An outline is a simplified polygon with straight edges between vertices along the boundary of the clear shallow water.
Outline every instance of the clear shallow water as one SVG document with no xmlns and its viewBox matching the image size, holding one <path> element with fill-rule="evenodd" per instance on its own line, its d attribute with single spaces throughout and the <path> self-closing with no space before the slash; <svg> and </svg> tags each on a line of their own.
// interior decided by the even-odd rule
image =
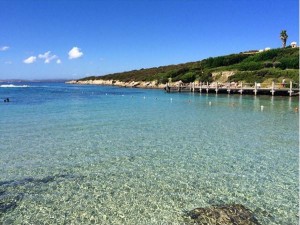
<svg viewBox="0 0 300 225">
<path fill-rule="evenodd" d="M 298 224 L 299 192 L 299 114 L 294 112 L 294 107 L 299 107 L 298 98 L 259 96 L 180 94 L 167 94 L 160 90 L 131 89 L 111 87 L 69 85 L 58 83 L 21 83 L 18 87 L 8 86 L 0 87 L 0 98 L 10 97 L 11 103 L 0 102 L 0 202 L 11 202 L 5 208 L 1 204 L 0 223 L 7 224 L 160 224 L 164 223 L 181 224 L 185 221 L 184 215 L 187 210 L 218 204 L 240 203 L 253 211 L 261 224 Z M 262 112 L 260 105 L 265 105 Z"/>
</svg>

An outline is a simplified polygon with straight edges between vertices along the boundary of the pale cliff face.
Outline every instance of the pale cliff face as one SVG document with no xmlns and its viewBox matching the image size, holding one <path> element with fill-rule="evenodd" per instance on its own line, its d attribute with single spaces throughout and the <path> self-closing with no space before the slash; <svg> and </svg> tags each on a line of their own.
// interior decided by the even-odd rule
<svg viewBox="0 0 300 225">
<path fill-rule="evenodd" d="M 223 71 L 219 72 L 212 72 L 212 74 L 213 80 L 219 82 L 224 83 L 228 81 L 228 78 L 236 73 L 235 71 Z"/>
<path fill-rule="evenodd" d="M 124 82 L 116 80 L 92 80 L 80 81 L 72 80 L 65 83 L 74 84 L 84 84 L 103 85 L 110 85 L 124 87 L 130 87 L 149 88 L 164 88 L 165 86 L 165 84 L 157 84 L 157 82 L 156 81 L 148 82 L 138 82 L 134 81 L 128 82 Z"/>
</svg>

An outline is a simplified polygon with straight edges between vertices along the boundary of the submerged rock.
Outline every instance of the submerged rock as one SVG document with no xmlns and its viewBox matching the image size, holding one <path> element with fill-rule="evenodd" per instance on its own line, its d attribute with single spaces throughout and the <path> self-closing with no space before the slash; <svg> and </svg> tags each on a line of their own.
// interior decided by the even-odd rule
<svg viewBox="0 0 300 225">
<path fill-rule="evenodd" d="M 13 195 L 14 194 L 7 193 L 3 191 L 1 191 L 0 194 L 0 219 L 4 214 L 10 210 L 14 210 L 17 206 L 18 202 L 20 202 L 23 198 L 24 194 L 22 193 L 17 193 Z"/>
<path fill-rule="evenodd" d="M 14 210 L 21 202 L 26 194 L 31 193 L 35 193 L 40 190 L 42 186 L 52 182 L 62 182 L 66 179 L 77 179 L 81 180 L 84 177 L 70 174 L 61 174 L 59 175 L 48 176 L 39 179 L 30 177 L 24 178 L 20 180 L 12 180 L 0 181 L 0 224 L 2 224 L 1 218 L 6 214 Z"/>
<path fill-rule="evenodd" d="M 193 220 L 192 224 L 209 225 L 258 225 L 260 224 L 251 211 L 242 205 L 238 204 L 232 204 L 234 205 L 229 205 L 213 206 L 205 208 L 198 208 L 194 209 L 187 213 L 188 217 Z"/>
</svg>

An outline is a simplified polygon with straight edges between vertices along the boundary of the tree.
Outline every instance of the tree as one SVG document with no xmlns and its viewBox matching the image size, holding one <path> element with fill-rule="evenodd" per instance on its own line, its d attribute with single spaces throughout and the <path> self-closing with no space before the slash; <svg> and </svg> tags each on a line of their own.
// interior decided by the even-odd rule
<svg viewBox="0 0 300 225">
<path fill-rule="evenodd" d="M 282 47 L 285 48 L 286 46 L 286 42 L 288 38 L 288 36 L 286 32 L 286 30 L 282 30 L 280 34 L 280 38 L 282 41 Z"/>
</svg>

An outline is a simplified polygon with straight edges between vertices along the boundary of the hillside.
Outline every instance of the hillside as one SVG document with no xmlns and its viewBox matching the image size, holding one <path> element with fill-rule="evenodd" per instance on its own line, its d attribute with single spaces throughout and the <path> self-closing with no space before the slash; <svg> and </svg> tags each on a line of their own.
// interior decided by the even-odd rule
<svg viewBox="0 0 300 225">
<path fill-rule="evenodd" d="M 125 72 L 110 74 L 103 76 L 91 76 L 80 79 L 77 81 L 100 80 L 115 80 L 123 82 L 141 81 L 148 82 L 154 81 L 158 84 L 164 84 L 170 81 L 175 82 L 180 80 L 184 82 L 184 83 L 198 81 L 206 82 L 221 81 L 221 82 L 242 81 L 247 83 L 260 82 L 268 82 L 270 81 L 281 82 L 282 78 L 298 83 L 299 83 L 299 48 L 293 48 L 289 47 L 284 49 L 280 48 L 257 53 L 247 52 L 216 57 L 212 57 L 199 61 L 173 65 L 163 66 L 145 69 L 135 70 Z M 226 77 L 222 77 L 223 71 L 230 71 Z"/>
</svg>

